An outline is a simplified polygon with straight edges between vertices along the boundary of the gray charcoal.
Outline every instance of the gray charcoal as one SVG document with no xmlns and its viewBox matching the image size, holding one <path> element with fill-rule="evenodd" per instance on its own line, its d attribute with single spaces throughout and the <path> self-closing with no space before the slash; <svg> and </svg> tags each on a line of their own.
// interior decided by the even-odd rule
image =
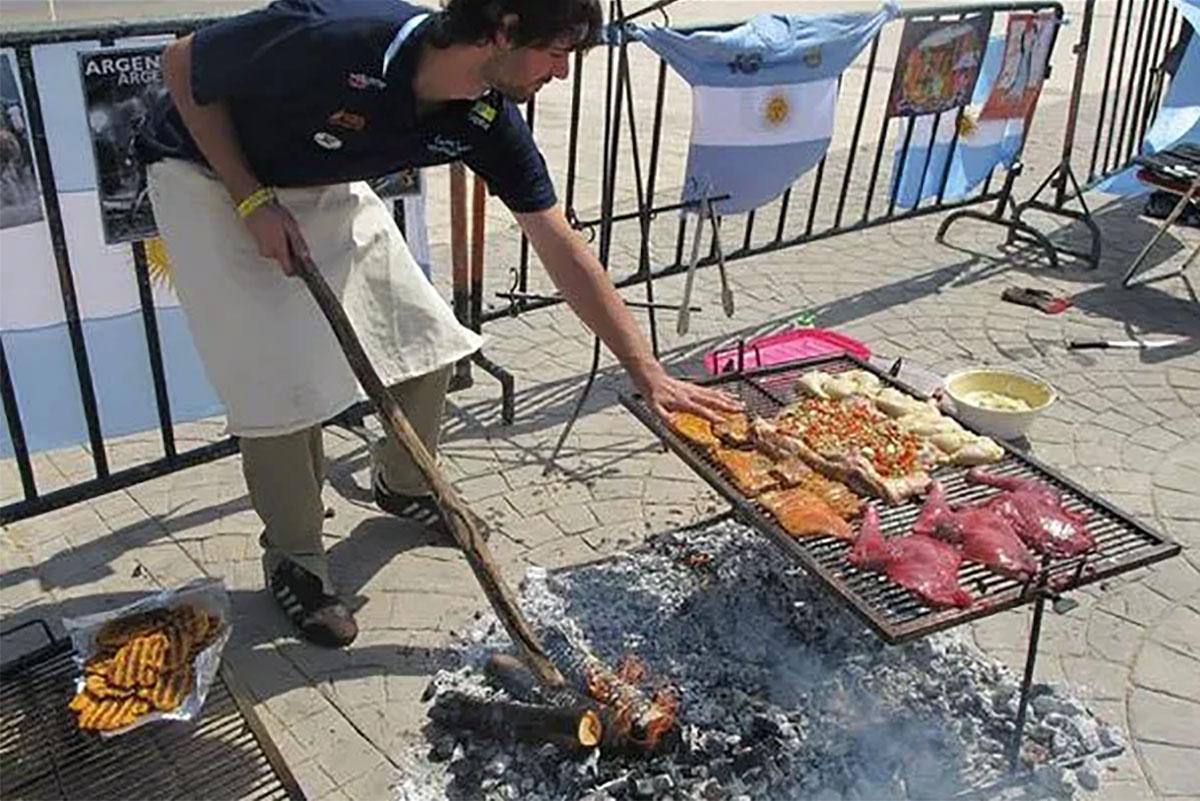
<svg viewBox="0 0 1200 801">
<path fill-rule="evenodd" d="M 456 732 L 458 740 L 432 727 L 423 750 L 408 752 L 394 796 L 401 801 L 446 801 L 451 798 L 614 801 L 689 801 L 950 798 L 1009 778 L 1005 750 L 1014 730 L 1020 689 L 1014 673 L 978 652 L 964 631 L 953 630 L 900 646 L 888 646 L 758 534 L 729 521 L 655 537 L 643 547 L 593 564 L 556 572 L 527 570 L 518 599 L 529 621 L 573 682 L 579 683 L 585 653 L 614 667 L 625 652 L 636 652 L 655 682 L 668 681 L 681 692 L 680 727 L 669 749 L 652 757 L 566 750 L 554 745 L 495 741 L 474 733 Z M 1033 687 L 1023 746 L 1036 768 L 994 798 L 1063 796 L 1103 781 L 1105 764 L 1096 758 L 1069 772 L 1046 761 L 1084 756 L 1125 741 L 1120 730 L 1101 724 L 1061 687 L 1041 682 Z M 482 612 L 458 639 L 459 667 L 438 672 L 429 685 L 433 698 L 449 691 L 485 700 L 505 697 L 486 682 L 481 668 L 492 652 L 513 653 L 504 631 L 490 612 Z M 687 566 L 686 556 L 700 551 L 711 557 L 703 571 Z"/>
<path fill-rule="evenodd" d="M 656 793 L 654 782 L 648 778 L 639 778 L 634 781 L 633 790 L 633 797 L 641 799 L 646 799 L 653 798 Z"/>
</svg>

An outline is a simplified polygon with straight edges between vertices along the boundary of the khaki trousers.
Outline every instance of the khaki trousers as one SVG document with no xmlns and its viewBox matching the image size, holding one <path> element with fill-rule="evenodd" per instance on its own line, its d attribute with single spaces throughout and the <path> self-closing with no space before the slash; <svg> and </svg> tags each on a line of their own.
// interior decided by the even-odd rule
<svg viewBox="0 0 1200 801">
<path fill-rule="evenodd" d="M 282 559 L 290 559 L 321 578 L 328 593 L 334 592 L 322 539 L 324 508 L 321 496 L 324 474 L 322 427 L 317 425 L 290 434 L 260 437 L 241 437 L 240 442 L 244 475 L 253 507 L 265 526 L 260 542 L 264 549 L 264 568 L 268 576 Z M 447 388 L 452 367 L 448 366 L 394 385 L 391 391 L 426 447 L 436 457 Z M 414 462 L 401 448 L 386 438 L 373 452 L 374 468 L 387 488 L 400 494 L 419 495 L 427 493 L 428 489 Z"/>
</svg>

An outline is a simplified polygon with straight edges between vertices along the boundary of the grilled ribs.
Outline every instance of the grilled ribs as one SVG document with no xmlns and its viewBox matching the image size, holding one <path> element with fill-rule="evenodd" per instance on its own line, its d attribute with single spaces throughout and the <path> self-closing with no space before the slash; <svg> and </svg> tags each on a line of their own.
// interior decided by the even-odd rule
<svg viewBox="0 0 1200 801">
<path fill-rule="evenodd" d="M 805 489 L 794 488 L 764 492 L 758 499 L 767 508 L 785 530 L 794 537 L 815 536 L 833 536 L 849 540 L 853 538 L 852 528 L 821 498 Z"/>
</svg>

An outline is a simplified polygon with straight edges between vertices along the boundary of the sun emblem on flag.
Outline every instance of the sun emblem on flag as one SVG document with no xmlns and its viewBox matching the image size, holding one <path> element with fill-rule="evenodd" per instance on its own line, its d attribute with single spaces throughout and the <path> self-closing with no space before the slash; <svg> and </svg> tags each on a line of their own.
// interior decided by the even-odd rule
<svg viewBox="0 0 1200 801">
<path fill-rule="evenodd" d="M 781 92 L 775 92 L 768 97 L 763 108 L 763 117 L 768 126 L 776 127 L 784 123 L 790 115 L 790 105 L 786 96 Z"/>
<path fill-rule="evenodd" d="M 165 243 L 161 237 L 154 237 L 145 241 L 144 246 L 148 275 L 153 282 L 173 289 L 173 276 Z"/>
</svg>

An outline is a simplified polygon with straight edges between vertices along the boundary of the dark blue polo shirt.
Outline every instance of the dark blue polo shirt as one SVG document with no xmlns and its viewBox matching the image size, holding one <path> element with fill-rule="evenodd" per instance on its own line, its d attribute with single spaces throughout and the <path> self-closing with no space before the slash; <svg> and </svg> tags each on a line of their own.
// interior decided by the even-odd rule
<svg viewBox="0 0 1200 801">
<path fill-rule="evenodd" d="M 493 91 L 476 101 L 450 101 L 418 119 L 412 83 L 423 35 L 428 29 L 428 10 L 396 0 L 278 0 L 267 7 L 199 29 L 193 39 L 192 91 L 198 104 L 226 101 L 242 147 L 259 180 L 278 187 L 321 185 L 378 177 L 404 167 L 423 167 L 461 160 L 487 181 L 490 190 L 515 212 L 541 211 L 557 202 L 547 167 L 518 108 Z M 137 147 L 145 163 L 172 156 L 201 162 L 205 161 L 167 95 L 141 131 Z"/>
</svg>

